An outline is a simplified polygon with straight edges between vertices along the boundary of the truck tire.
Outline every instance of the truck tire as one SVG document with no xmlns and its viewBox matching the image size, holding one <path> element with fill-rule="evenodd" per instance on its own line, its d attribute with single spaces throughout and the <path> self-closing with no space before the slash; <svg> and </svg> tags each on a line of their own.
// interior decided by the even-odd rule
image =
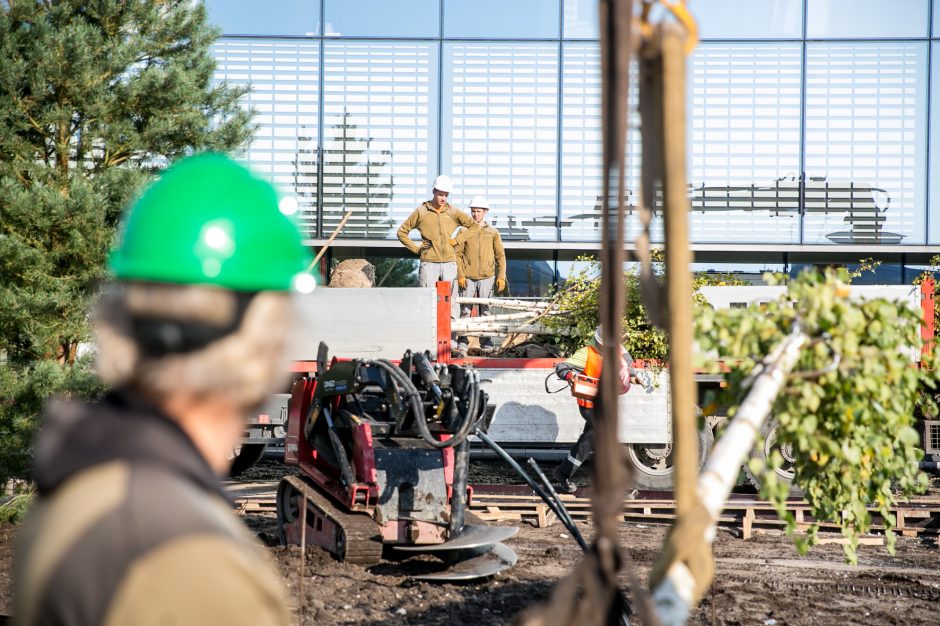
<svg viewBox="0 0 940 626">
<path fill-rule="evenodd" d="M 229 475 L 234 478 L 245 472 L 252 467 L 262 458 L 267 447 L 267 444 L 244 444 L 232 451 L 234 452 L 231 463 Z"/>
<path fill-rule="evenodd" d="M 641 490 L 672 490 L 675 473 L 673 448 L 671 444 L 626 444 L 626 459 L 632 470 L 635 487 Z M 714 436 L 710 427 L 706 425 L 699 430 L 699 452 L 698 467 L 701 469 L 714 442 Z"/>
<path fill-rule="evenodd" d="M 778 444 L 776 434 L 780 424 L 770 416 L 763 424 L 760 431 L 760 437 L 751 452 L 750 458 L 759 458 L 765 461 L 775 448 L 785 460 L 782 467 L 775 471 L 778 480 L 790 486 L 790 494 L 795 495 L 799 493 L 798 488 L 791 486 L 795 475 L 795 460 L 789 446 L 782 446 Z M 744 463 L 744 470 L 751 485 L 759 490 L 762 484 L 762 476 L 753 472 L 750 468 L 748 463 Z"/>
</svg>

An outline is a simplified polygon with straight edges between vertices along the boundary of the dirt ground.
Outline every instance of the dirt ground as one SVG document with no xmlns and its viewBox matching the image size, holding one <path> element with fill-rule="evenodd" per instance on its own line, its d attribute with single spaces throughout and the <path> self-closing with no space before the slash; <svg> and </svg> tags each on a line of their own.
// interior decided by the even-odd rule
<svg viewBox="0 0 940 626">
<path fill-rule="evenodd" d="M 715 546 L 716 574 L 713 586 L 689 620 L 690 625 L 864 625 L 875 624 L 934 625 L 940 622 L 940 552 L 935 541 L 899 537 L 896 555 L 890 556 L 881 546 L 861 546 L 858 566 L 845 565 L 840 545 L 816 546 L 806 557 L 799 557 L 790 539 L 780 534 L 763 534 L 746 541 L 727 531 L 720 531 Z M 548 599 L 554 585 L 575 566 L 581 556 L 578 547 L 559 524 L 540 529 L 523 524 L 515 537 L 507 541 L 520 557 L 516 567 L 486 582 L 460 585 L 434 585 L 409 581 L 406 574 L 428 568 L 427 557 L 416 557 L 403 562 L 385 561 L 368 569 L 336 562 L 325 553 L 311 548 L 303 565 L 299 548 L 278 546 L 276 520 L 250 516 L 245 521 L 266 545 L 284 578 L 292 608 L 300 624 L 327 626 L 345 624 L 396 625 L 510 624 L 519 611 Z M 622 545 L 640 580 L 644 582 L 663 541 L 666 527 L 635 524 L 621 528 Z M 11 607 L 11 563 L 15 527 L 0 527 L 0 614 L 9 614 Z M 261 468 L 250 479 L 270 479 L 278 470 Z M 590 523 L 578 524 L 585 537 L 591 534 Z M 641 623 L 634 614 L 630 623 Z"/>
</svg>

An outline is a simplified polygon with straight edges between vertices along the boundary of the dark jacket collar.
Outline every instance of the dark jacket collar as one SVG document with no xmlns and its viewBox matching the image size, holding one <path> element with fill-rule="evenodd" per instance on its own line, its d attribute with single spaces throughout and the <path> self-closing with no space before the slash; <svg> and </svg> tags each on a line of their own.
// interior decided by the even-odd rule
<svg viewBox="0 0 940 626">
<path fill-rule="evenodd" d="M 76 401 L 55 400 L 49 404 L 34 449 L 33 474 L 40 494 L 49 494 L 75 474 L 93 466 L 114 461 L 125 461 L 159 466 L 179 475 L 207 490 L 226 497 L 219 479 L 186 433 L 174 421 L 155 406 L 126 391 L 119 390 L 111 392 L 99 401 L 91 403 Z"/>
</svg>

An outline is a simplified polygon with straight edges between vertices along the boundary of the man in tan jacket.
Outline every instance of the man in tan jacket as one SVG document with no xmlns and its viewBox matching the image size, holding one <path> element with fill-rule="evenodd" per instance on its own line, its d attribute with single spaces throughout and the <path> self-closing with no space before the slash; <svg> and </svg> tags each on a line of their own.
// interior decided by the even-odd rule
<svg viewBox="0 0 940 626">
<path fill-rule="evenodd" d="M 495 281 L 496 292 L 502 292 L 506 286 L 506 257 L 499 232 L 484 221 L 490 205 L 483 195 L 475 195 L 470 202 L 471 217 L 480 228 L 462 230 L 457 236 L 456 254 L 458 261 L 458 281 L 461 296 L 484 298 L 492 296 Z M 466 335 L 458 338 L 458 356 L 465 357 L 468 349 L 468 341 Z M 480 340 L 481 352 L 485 354 L 492 352 L 492 338 L 483 336 Z M 462 305 L 461 317 L 468 317 L 471 313 L 472 305 Z M 480 305 L 479 310 L 481 316 L 489 313 L 489 305 Z"/>
<path fill-rule="evenodd" d="M 434 180 L 431 200 L 425 202 L 420 206 L 402 223 L 397 232 L 399 241 L 413 253 L 420 257 L 419 276 L 419 287 L 432 287 L 439 281 L 450 282 L 452 296 L 457 275 L 457 267 L 454 247 L 456 243 L 453 237 L 457 229 L 461 226 L 474 230 L 479 228 L 476 222 L 467 215 L 448 203 L 447 199 L 453 188 L 452 180 L 447 175 L 440 175 Z M 417 228 L 421 236 L 420 246 L 409 238 L 410 232 Z M 456 302 L 453 298 L 452 318 L 456 318 L 458 313 Z"/>
</svg>

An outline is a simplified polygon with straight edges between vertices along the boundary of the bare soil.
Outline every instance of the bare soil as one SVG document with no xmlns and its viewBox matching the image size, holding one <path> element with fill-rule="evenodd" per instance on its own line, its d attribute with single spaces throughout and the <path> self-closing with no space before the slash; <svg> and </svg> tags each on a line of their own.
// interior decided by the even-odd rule
<svg viewBox="0 0 940 626">
<path fill-rule="evenodd" d="M 716 572 L 714 584 L 688 622 L 697 625 L 861 625 L 878 624 L 933 625 L 940 623 L 940 552 L 934 539 L 899 538 L 895 556 L 888 555 L 883 546 L 860 546 L 858 566 L 846 565 L 840 545 L 817 546 L 806 556 L 800 558 L 791 540 L 782 534 L 764 534 L 745 541 L 732 532 L 720 531 L 714 547 Z M 367 569 L 338 562 L 324 552 L 311 547 L 303 562 L 299 548 L 278 546 L 276 520 L 250 515 L 245 522 L 269 548 L 272 558 L 283 575 L 291 607 L 300 624 L 328 626 L 346 624 L 395 625 L 509 624 L 524 609 L 547 600 L 553 588 L 581 559 L 579 548 L 558 523 L 542 530 L 522 524 L 518 534 L 507 542 L 519 555 L 519 563 L 509 571 L 485 582 L 459 585 L 434 585 L 410 581 L 407 574 L 428 569 L 428 557 L 414 557 L 405 561 L 387 560 Z M 621 544 L 638 577 L 643 583 L 667 533 L 664 526 L 634 524 L 621 528 Z M 4 526 L 0 528 L 0 615 L 11 612 L 11 574 L 14 527 Z M 277 468 L 261 466 L 251 480 L 274 480 Z M 578 524 L 586 538 L 592 533 L 590 523 Z M 621 583 L 631 599 L 626 576 Z M 634 614 L 630 623 L 641 623 Z"/>
</svg>

